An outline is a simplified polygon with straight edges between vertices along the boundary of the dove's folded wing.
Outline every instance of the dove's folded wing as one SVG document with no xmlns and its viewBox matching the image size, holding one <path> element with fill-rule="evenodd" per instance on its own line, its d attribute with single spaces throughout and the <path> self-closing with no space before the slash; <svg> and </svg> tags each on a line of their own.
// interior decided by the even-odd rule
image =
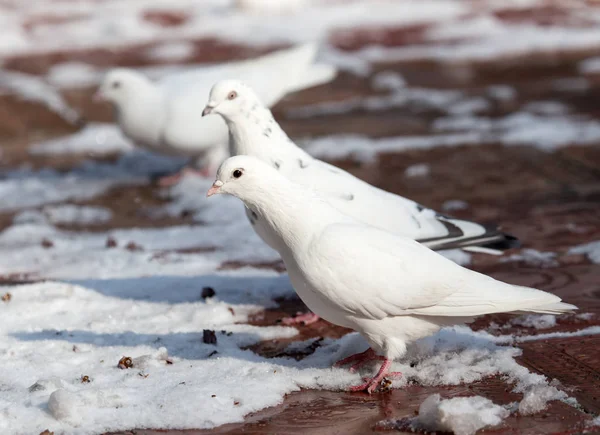
<svg viewBox="0 0 600 435">
<path fill-rule="evenodd" d="M 360 316 L 377 319 L 389 316 L 411 315 L 471 317 L 488 313 L 518 311 L 547 312 L 562 312 L 573 307 L 561 303 L 558 297 L 539 290 L 507 284 L 484 275 L 464 268 L 410 239 L 397 237 L 383 231 L 362 225 L 332 224 L 311 243 L 311 254 L 318 258 L 317 265 L 322 288 L 326 289 L 325 295 L 347 312 Z M 336 268 L 329 268 L 326 264 L 336 264 Z"/>
</svg>

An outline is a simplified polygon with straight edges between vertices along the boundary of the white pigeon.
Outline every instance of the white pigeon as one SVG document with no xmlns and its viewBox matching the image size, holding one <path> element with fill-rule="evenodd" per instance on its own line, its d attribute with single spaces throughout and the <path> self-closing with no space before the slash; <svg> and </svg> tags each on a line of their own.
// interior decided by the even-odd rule
<svg viewBox="0 0 600 435">
<path fill-rule="evenodd" d="M 195 160 L 194 166 L 204 175 L 213 174 L 220 163 L 227 157 L 228 129 L 218 116 L 202 118 L 197 108 L 200 100 L 204 102 L 212 84 L 224 77 L 234 77 L 242 79 L 253 85 L 264 103 L 271 107 L 288 93 L 326 83 L 336 76 L 336 68 L 326 65 L 314 64 L 317 46 L 311 43 L 271 53 L 257 58 L 196 69 L 169 76 L 155 83 L 140 73 L 130 69 L 119 68 L 111 70 L 105 77 L 96 95 L 97 99 L 111 102 L 115 106 L 116 120 L 125 135 L 139 145 L 160 153 L 186 156 Z M 180 177 L 174 176 L 163 180 L 166 185 L 175 183 Z"/>
<path fill-rule="evenodd" d="M 393 233 L 414 239 L 435 250 L 458 248 L 489 253 L 500 253 L 500 250 L 518 246 L 518 239 L 502 232 L 495 226 L 483 225 L 446 216 L 406 198 L 385 191 L 369 184 L 341 169 L 314 158 L 293 143 L 274 119 L 269 109 L 264 106 L 250 87 L 238 81 L 225 80 L 213 85 L 204 114 L 213 113 L 221 115 L 230 129 L 230 155 L 252 155 L 275 167 L 290 180 L 317 191 L 340 211 L 360 221 Z M 247 212 L 250 221 L 261 238 L 274 249 L 278 247 L 268 229 Z M 308 315 L 299 317 L 292 321 L 285 319 L 285 323 L 313 323 L 318 318 Z"/>
<path fill-rule="evenodd" d="M 482 274 L 462 267 L 409 238 L 393 234 L 355 220 L 333 207 L 316 192 L 289 180 L 273 167 L 252 156 L 236 156 L 227 159 L 218 170 L 216 180 L 207 195 L 226 193 L 241 199 L 258 220 L 266 225 L 277 240 L 278 250 L 286 266 L 292 285 L 305 304 L 317 314 L 332 323 L 358 331 L 370 345 L 369 350 L 343 360 L 338 363 L 356 362 L 355 368 L 370 360 L 383 360 L 377 375 L 351 390 L 374 391 L 387 373 L 392 361 L 403 356 L 409 343 L 435 332 L 442 327 L 469 322 L 476 316 L 500 312 L 558 314 L 575 310 L 575 306 L 561 302 L 559 297 L 540 290 L 504 283 Z"/>
</svg>

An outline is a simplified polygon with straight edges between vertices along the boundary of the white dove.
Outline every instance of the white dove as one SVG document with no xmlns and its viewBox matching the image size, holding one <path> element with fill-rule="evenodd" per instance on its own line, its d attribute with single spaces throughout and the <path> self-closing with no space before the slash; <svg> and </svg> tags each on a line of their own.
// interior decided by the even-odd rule
<svg viewBox="0 0 600 435">
<path fill-rule="evenodd" d="M 227 159 L 218 170 L 216 180 L 206 196 L 225 193 L 241 198 L 245 205 L 272 232 L 294 288 L 305 304 L 318 315 L 335 324 L 357 330 L 370 344 L 369 350 L 340 361 L 337 365 L 355 362 L 354 369 L 371 360 L 382 360 L 383 364 L 376 375 L 364 383 L 350 389 L 374 391 L 387 373 L 392 361 L 403 356 L 409 343 L 435 332 L 442 327 L 471 321 L 475 316 L 501 312 L 520 313 L 524 312 L 558 314 L 578 309 L 572 305 L 561 302 L 559 297 L 536 289 L 508 284 L 462 267 L 409 238 L 393 234 L 363 223 L 343 214 L 314 191 L 289 180 L 271 166 L 252 156 L 236 156 Z"/>
<path fill-rule="evenodd" d="M 202 114 L 214 113 L 222 116 L 230 130 L 230 155 L 252 155 L 275 167 L 290 180 L 317 191 L 340 211 L 360 221 L 393 233 L 414 239 L 435 250 L 457 248 L 493 253 L 520 245 L 515 237 L 501 232 L 496 226 L 483 225 L 446 216 L 401 196 L 390 193 L 373 186 L 336 167 L 314 158 L 293 143 L 274 119 L 269 109 L 264 106 L 250 87 L 238 81 L 224 80 L 214 85 L 210 93 L 209 101 Z M 274 249 L 278 247 L 267 227 L 247 212 L 249 218 L 259 236 Z M 290 319 L 285 319 L 285 323 L 313 323 L 317 318 L 309 314 Z"/>
<path fill-rule="evenodd" d="M 333 66 L 314 64 L 317 47 L 314 43 L 282 50 L 249 60 L 205 67 L 171 75 L 155 83 L 137 71 L 123 68 L 113 69 L 106 75 L 96 95 L 96 99 L 110 101 L 115 108 L 116 120 L 125 135 L 139 145 L 158 152 L 189 157 L 195 160 L 194 166 L 201 169 L 200 174 L 213 176 L 217 167 L 227 157 L 228 129 L 219 117 L 202 118 L 196 109 L 199 100 L 204 102 L 212 84 L 224 76 L 241 78 L 256 87 L 262 101 L 269 106 L 276 104 L 286 94 L 328 82 L 336 76 L 336 70 Z M 176 183 L 181 174 L 162 179 L 163 186 Z"/>
</svg>

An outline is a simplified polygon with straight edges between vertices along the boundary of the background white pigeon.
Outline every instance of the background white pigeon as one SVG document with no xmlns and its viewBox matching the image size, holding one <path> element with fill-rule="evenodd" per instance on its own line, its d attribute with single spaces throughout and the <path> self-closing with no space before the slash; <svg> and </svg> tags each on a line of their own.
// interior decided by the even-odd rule
<svg viewBox="0 0 600 435">
<path fill-rule="evenodd" d="M 374 391 L 389 370 L 392 360 L 403 356 L 409 343 L 435 332 L 442 327 L 468 322 L 478 315 L 503 312 L 520 313 L 525 312 L 557 314 L 577 309 L 574 305 L 563 303 L 559 297 L 540 290 L 508 284 L 462 267 L 409 238 L 396 235 L 357 221 L 337 210 L 313 190 L 292 182 L 270 165 L 250 156 L 238 156 L 227 159 L 219 168 L 216 181 L 206 195 L 225 193 L 238 197 L 255 216 L 268 227 L 274 236 L 294 289 L 310 309 L 330 322 L 358 331 L 370 343 L 371 349 L 343 360 L 339 364 L 355 362 L 354 369 L 370 360 L 383 360 L 377 375 L 351 390 Z"/>
<path fill-rule="evenodd" d="M 329 200 L 331 204 L 344 213 L 358 220 L 390 232 L 414 239 L 435 250 L 458 248 L 496 254 L 505 249 L 520 246 L 516 238 L 500 231 L 495 225 L 483 225 L 446 216 L 413 201 L 375 187 L 341 169 L 314 158 L 294 144 L 274 119 L 271 112 L 261 103 L 260 99 L 248 85 L 236 80 L 223 80 L 213 86 L 208 103 L 202 114 L 215 113 L 221 115 L 228 125 L 230 132 L 230 155 L 253 155 L 276 168 L 289 179 L 317 191 Z M 247 211 L 247 215 L 258 235 L 271 247 L 278 250 L 277 243 L 267 227 Z M 286 324 L 302 323 L 307 324 L 314 323 L 319 318 L 310 313 L 282 320 Z"/>
<path fill-rule="evenodd" d="M 121 68 L 111 70 L 105 77 L 97 93 L 98 98 L 111 102 L 115 108 L 117 122 L 125 135 L 139 145 L 161 153 L 185 156 L 195 159 L 194 167 L 202 170 L 203 175 L 213 174 L 217 167 L 227 156 L 228 130 L 219 116 L 201 118 L 202 106 L 213 84 L 224 77 L 236 77 L 252 84 L 266 105 L 273 106 L 286 94 L 328 82 L 336 76 L 336 70 L 333 66 L 313 64 L 318 45 L 312 43 L 271 53 L 257 58 L 207 67 L 171 75 L 157 82 L 153 82 L 145 76 L 133 70 Z M 162 184 L 168 185 L 178 181 L 178 176 L 164 178 Z"/>
</svg>

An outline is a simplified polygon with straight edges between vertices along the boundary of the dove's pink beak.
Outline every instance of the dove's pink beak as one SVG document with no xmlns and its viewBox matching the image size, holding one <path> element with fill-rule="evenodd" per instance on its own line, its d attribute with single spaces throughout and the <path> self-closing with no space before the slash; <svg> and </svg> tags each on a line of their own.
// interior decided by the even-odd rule
<svg viewBox="0 0 600 435">
<path fill-rule="evenodd" d="M 216 180 L 213 184 L 211 188 L 209 189 L 207 193 L 207 197 L 209 197 L 215 194 L 219 194 L 220 193 L 220 189 L 223 185 L 223 182 L 219 180 Z"/>
<path fill-rule="evenodd" d="M 211 114 L 214 108 L 214 106 L 207 105 L 202 112 L 202 116 L 207 116 L 205 115 Z"/>
</svg>

